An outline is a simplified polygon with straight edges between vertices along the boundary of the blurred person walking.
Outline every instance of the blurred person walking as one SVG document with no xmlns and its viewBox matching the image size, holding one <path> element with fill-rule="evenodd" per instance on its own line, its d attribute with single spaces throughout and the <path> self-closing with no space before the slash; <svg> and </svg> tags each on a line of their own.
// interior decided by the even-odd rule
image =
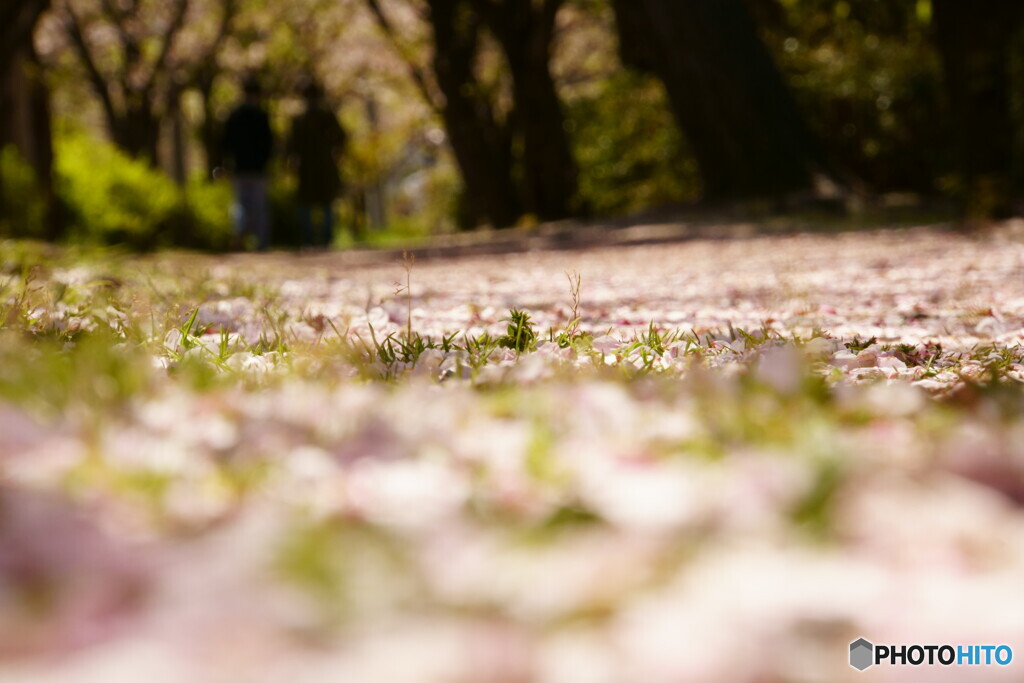
<svg viewBox="0 0 1024 683">
<path fill-rule="evenodd" d="M 336 115 L 325 101 L 322 89 L 315 81 L 311 81 L 302 89 L 306 105 L 305 111 L 293 120 L 287 148 L 288 157 L 297 170 L 298 182 L 297 192 L 301 246 L 330 248 L 334 238 L 333 231 L 334 220 L 333 203 L 342 190 L 339 163 L 347 141 L 347 136 Z"/>
<path fill-rule="evenodd" d="M 255 237 L 257 249 L 261 251 L 269 246 L 269 209 L 267 195 L 267 168 L 272 154 L 273 136 L 268 116 L 262 104 L 262 87 L 256 78 L 248 78 L 244 84 L 244 100 L 230 115 L 225 124 L 223 149 L 228 168 L 231 172 L 235 195 L 235 204 L 233 208 L 236 230 L 236 248 L 244 248 L 250 236 Z"/>
</svg>

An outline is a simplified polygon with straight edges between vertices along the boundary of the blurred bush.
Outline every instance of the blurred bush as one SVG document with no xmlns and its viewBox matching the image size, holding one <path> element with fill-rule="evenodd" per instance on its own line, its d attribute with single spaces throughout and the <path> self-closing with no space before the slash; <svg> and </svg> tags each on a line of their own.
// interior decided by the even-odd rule
<svg viewBox="0 0 1024 683">
<path fill-rule="evenodd" d="M 669 203 L 694 199 L 700 194 L 700 184 L 697 166 L 674 122 L 661 84 L 652 78 L 629 72 L 618 72 L 604 82 L 598 90 L 567 103 L 567 124 L 571 132 L 580 169 L 580 191 L 583 199 L 596 215 L 615 215 Z"/>
<path fill-rule="evenodd" d="M 184 234 L 180 236 L 178 245 L 215 250 L 223 250 L 230 248 L 234 230 L 231 214 L 231 206 L 233 202 L 233 190 L 227 181 L 209 182 L 202 173 L 192 176 L 185 190 L 184 199 L 184 213 L 182 223 L 186 229 Z"/>
<path fill-rule="evenodd" d="M 162 245 L 162 233 L 166 232 L 181 200 L 179 190 L 171 180 L 144 161 L 131 159 L 118 151 L 113 145 L 79 133 L 61 134 L 56 141 L 56 171 L 58 192 L 66 204 L 69 233 L 73 240 L 106 244 L 123 244 L 137 248 L 151 248 Z"/>
<path fill-rule="evenodd" d="M 947 191 L 952 162 L 939 56 L 933 45 L 930 2 L 881 3 L 874 0 L 782 0 L 778 14 L 763 21 L 763 36 L 786 74 L 808 122 L 835 161 L 878 191 Z"/>
<path fill-rule="evenodd" d="M 168 176 L 145 161 L 132 159 L 107 142 L 80 132 L 62 132 L 57 137 L 55 145 L 57 191 L 64 206 L 69 241 L 107 245 L 120 244 L 130 248 L 146 250 L 167 247 L 186 247 L 213 250 L 225 249 L 229 244 L 232 230 L 230 217 L 231 191 L 226 183 L 209 183 L 201 178 L 193 178 L 185 188 L 180 188 Z"/>
<path fill-rule="evenodd" d="M 297 181 L 293 174 L 285 172 L 283 168 L 277 167 L 271 169 L 267 189 L 270 217 L 270 244 L 277 247 L 296 248 L 301 245 L 301 236 L 298 211 L 298 203 L 296 198 L 297 186 Z"/>
</svg>

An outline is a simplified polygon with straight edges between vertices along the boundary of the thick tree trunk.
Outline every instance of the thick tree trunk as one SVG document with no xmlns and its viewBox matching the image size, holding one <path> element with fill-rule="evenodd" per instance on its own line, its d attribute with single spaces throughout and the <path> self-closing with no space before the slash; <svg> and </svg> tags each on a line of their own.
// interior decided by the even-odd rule
<svg viewBox="0 0 1024 683">
<path fill-rule="evenodd" d="M 36 25 L 41 15 L 49 6 L 51 0 L 0 0 L 0 73 L 6 74 L 15 56 L 23 53 L 31 39 Z"/>
<path fill-rule="evenodd" d="M 57 239 L 62 231 L 61 215 L 53 184 L 53 150 L 49 94 L 34 50 L 30 32 L 23 37 L 20 49 L 15 51 L 5 50 L 5 60 L 0 68 L 0 150 L 12 144 L 24 160 L 33 170 L 40 197 L 46 209 L 43 219 L 44 236 L 50 239 Z M 2 205 L 3 192 L 0 187 L 0 213 L 6 214 L 8 209 Z"/>
<path fill-rule="evenodd" d="M 1009 212 L 1012 198 L 1010 183 L 1014 131 L 1012 123 L 1009 67 L 1011 42 L 1024 14 L 1021 0 L 992 0 L 981 6 L 957 0 L 932 0 L 936 42 L 942 59 L 951 113 L 951 128 L 957 150 L 957 164 L 963 180 L 965 207 L 969 216 L 981 218 L 1004 215 Z"/>
<path fill-rule="evenodd" d="M 515 128 L 521 144 L 524 203 L 525 211 L 544 220 L 560 219 L 578 213 L 578 171 L 565 127 L 565 117 L 550 70 L 551 48 L 556 14 L 563 0 L 548 0 L 538 3 L 531 0 L 510 0 L 498 5 L 488 0 L 475 0 L 474 4 L 499 42 L 508 62 L 513 84 L 516 111 Z"/>
<path fill-rule="evenodd" d="M 496 121 L 490 104 L 481 100 L 480 88 L 472 72 L 478 45 L 478 23 L 466 0 L 429 0 L 435 44 L 434 69 L 438 85 L 445 98 L 441 111 L 450 143 L 464 181 L 467 201 L 476 222 L 487 223 L 495 227 L 504 227 L 514 224 L 520 213 L 512 170 L 511 139 L 504 127 Z"/>
<path fill-rule="evenodd" d="M 525 210 L 543 220 L 557 220 L 577 213 L 579 199 L 578 170 L 569 145 L 561 103 L 555 93 L 555 86 L 547 67 L 546 49 L 544 58 L 537 56 L 543 50 L 539 48 L 528 50 L 536 55 L 527 59 L 518 73 L 514 72 L 517 121 L 522 137 Z"/>
<path fill-rule="evenodd" d="M 712 199 L 779 197 L 813 188 L 814 174 L 828 170 L 824 155 L 805 125 L 786 84 L 761 40 L 742 0 L 613 0 L 620 34 L 620 51 L 625 64 L 653 72 L 663 81 L 676 119 L 688 138 L 700 168 L 706 196 Z"/>
</svg>

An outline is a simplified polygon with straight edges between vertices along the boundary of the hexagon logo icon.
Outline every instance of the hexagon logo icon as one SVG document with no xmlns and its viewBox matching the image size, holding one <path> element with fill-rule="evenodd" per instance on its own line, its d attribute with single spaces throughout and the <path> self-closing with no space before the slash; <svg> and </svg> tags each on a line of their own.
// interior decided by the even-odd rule
<svg viewBox="0 0 1024 683">
<path fill-rule="evenodd" d="M 872 643 L 863 638 L 860 638 L 850 643 L 850 666 L 860 671 L 864 671 L 873 665 L 873 651 L 874 647 Z"/>
</svg>

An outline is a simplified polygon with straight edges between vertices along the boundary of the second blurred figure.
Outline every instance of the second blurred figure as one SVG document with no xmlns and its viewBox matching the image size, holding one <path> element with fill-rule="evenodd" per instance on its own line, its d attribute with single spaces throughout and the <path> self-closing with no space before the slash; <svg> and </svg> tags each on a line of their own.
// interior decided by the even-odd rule
<svg viewBox="0 0 1024 683">
<path fill-rule="evenodd" d="M 297 193 L 301 246 L 330 248 L 333 242 L 333 203 L 342 190 L 339 163 L 347 141 L 347 137 L 334 112 L 326 103 L 321 87 L 313 80 L 302 89 L 306 105 L 305 111 L 293 120 L 286 153 L 297 173 L 298 181 Z"/>
</svg>

